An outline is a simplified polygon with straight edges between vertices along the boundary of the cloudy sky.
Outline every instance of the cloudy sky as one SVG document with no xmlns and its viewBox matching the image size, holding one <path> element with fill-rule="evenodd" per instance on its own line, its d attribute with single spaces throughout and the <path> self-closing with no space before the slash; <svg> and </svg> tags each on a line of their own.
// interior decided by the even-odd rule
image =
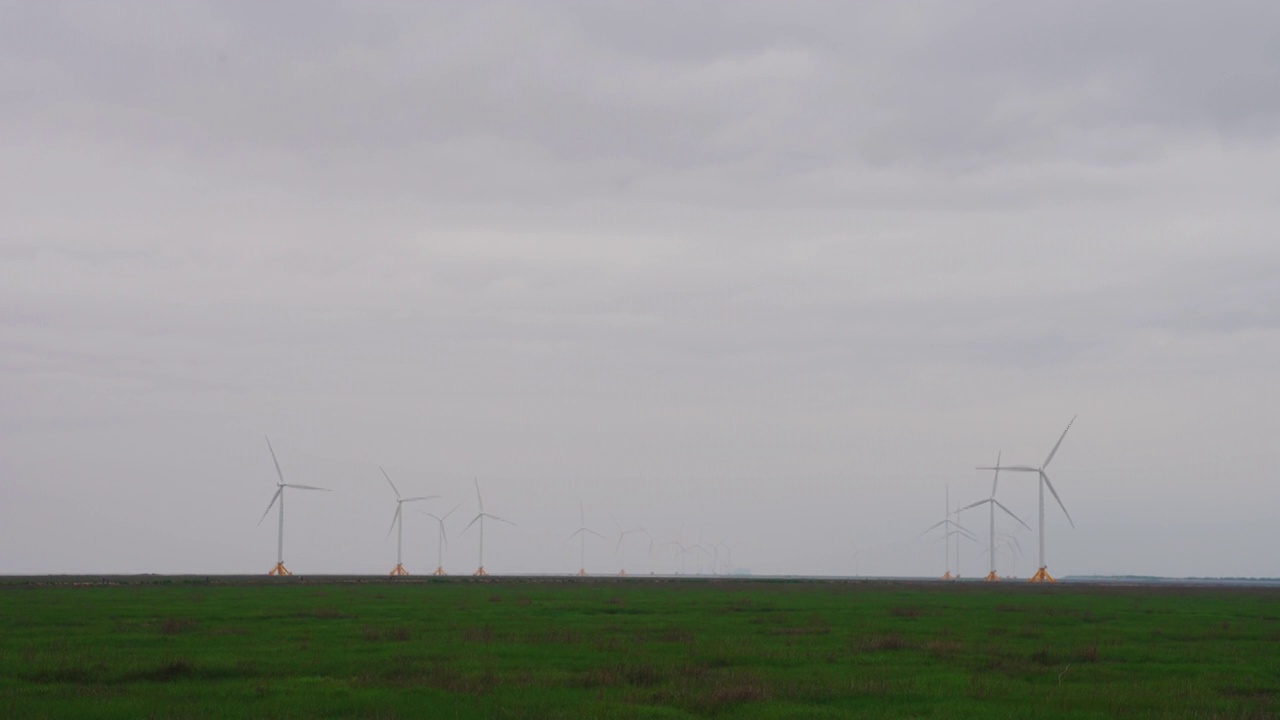
<svg viewBox="0 0 1280 720">
<path fill-rule="evenodd" d="M 1280 8 L 1266 2 L 489 3 L 14 2 L 0 5 L 0 573 L 266 572 L 275 560 L 275 516 L 255 526 L 276 487 L 264 435 L 270 435 L 287 480 L 333 489 L 289 494 L 285 562 L 297 573 L 390 571 L 394 497 L 377 469 L 381 464 L 406 494 L 441 494 L 423 509 L 449 511 L 447 569 L 464 574 L 476 566 L 474 482 L 484 490 L 486 509 L 517 524 L 487 526 L 485 565 L 493 572 L 574 572 L 579 500 L 590 526 L 609 537 L 588 545 L 588 571 L 646 570 L 648 545 L 635 534 L 615 558 L 616 522 L 687 543 L 726 541 L 736 566 L 760 573 L 929 575 L 942 572 L 943 546 L 917 533 L 943 517 L 945 492 L 967 504 L 989 493 L 991 461 L 1039 464 L 1073 415 L 1080 415 L 1050 469 L 1075 529 L 1055 505 L 1047 514 L 1051 573 L 1280 576 L 1280 414 Z M 407 513 L 405 561 L 412 573 L 435 567 L 432 519 Z M 1007 476 L 999 498 L 1035 528 L 1036 492 L 1032 476 Z M 1035 533 L 1021 531 L 1022 558 L 1000 556 L 1003 574 L 1035 572 Z M 982 574 L 986 561 L 978 545 L 964 548 L 963 574 Z M 656 570 L 676 568 L 675 546 L 656 546 Z M 985 538 L 982 510 L 960 520 Z"/>
</svg>

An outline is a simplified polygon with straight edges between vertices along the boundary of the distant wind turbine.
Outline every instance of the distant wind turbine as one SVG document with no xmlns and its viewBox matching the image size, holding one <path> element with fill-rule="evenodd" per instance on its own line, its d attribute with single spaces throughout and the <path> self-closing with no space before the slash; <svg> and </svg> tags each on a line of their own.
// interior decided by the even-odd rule
<svg viewBox="0 0 1280 720">
<path fill-rule="evenodd" d="M 972 533 L 955 522 L 951 520 L 952 511 L 949 499 L 949 484 L 946 488 L 946 505 L 944 519 L 926 529 L 919 536 L 924 536 L 936 528 L 943 527 L 945 532 L 943 537 L 946 544 L 945 552 L 946 558 L 946 570 L 942 580 L 956 579 L 951 573 L 951 564 L 950 541 L 951 536 L 957 532 L 962 533 L 969 539 L 976 541 Z"/>
<path fill-rule="evenodd" d="M 275 566 L 267 575 L 271 576 L 293 575 L 283 564 L 284 495 L 284 488 L 288 487 L 303 490 L 328 491 L 327 489 L 306 485 L 285 483 L 278 461 L 268 438 L 266 440 L 278 478 L 277 489 L 270 502 L 259 521 L 259 526 L 270 510 L 278 501 L 279 509 L 278 542 L 277 562 Z"/>
<path fill-rule="evenodd" d="M 1001 455 L 999 452 L 990 496 L 986 499 L 975 502 L 960 509 L 960 511 L 978 507 L 986 503 L 989 507 L 989 542 L 990 570 L 984 580 L 990 582 L 1000 581 L 1000 579 L 996 571 L 996 555 L 995 508 L 999 508 L 1023 526 L 1030 530 L 1029 526 L 995 498 L 998 480 Z"/>
<path fill-rule="evenodd" d="M 483 502 L 478 485 L 478 480 L 474 480 L 477 495 L 479 512 L 463 530 L 463 534 L 473 525 L 479 522 L 479 565 L 477 570 L 472 574 L 475 576 L 488 576 L 483 564 L 484 536 L 484 519 L 487 518 L 499 521 L 514 526 L 516 525 L 512 522 L 497 516 L 490 514 L 484 512 Z"/>
<path fill-rule="evenodd" d="M 627 535 L 638 533 L 648 534 L 642 527 L 636 527 L 625 531 L 615 516 L 610 515 L 613 521 L 618 530 L 618 535 L 615 547 L 615 555 L 619 560 L 620 571 L 618 576 L 623 577 L 627 576 L 625 558 L 625 551 L 624 542 Z"/>
<path fill-rule="evenodd" d="M 979 469 L 1037 473 L 1040 481 L 1038 485 L 1039 495 L 1039 568 L 1029 582 L 1057 582 L 1048 574 L 1045 556 L 1045 519 L 1044 488 L 1048 488 L 1064 513 L 1074 530 L 1074 523 L 1056 491 L 1053 487 L 1045 470 L 1053 459 L 1074 422 L 1078 416 L 1074 416 L 1047 457 L 1040 467 L 1022 466 L 984 467 Z"/>
<path fill-rule="evenodd" d="M 580 577 L 584 577 L 588 574 L 585 570 L 585 539 L 587 534 L 594 535 L 604 540 L 604 536 L 594 530 L 585 527 L 585 513 L 582 502 L 580 500 L 580 527 L 571 534 L 568 539 L 571 540 L 575 537 L 580 537 L 580 568 L 576 575 Z"/>
<path fill-rule="evenodd" d="M 391 525 L 388 532 L 388 537 L 393 529 L 397 531 L 397 566 L 389 573 L 392 577 L 409 575 L 402 564 L 403 518 L 402 510 L 403 504 L 436 498 L 440 496 L 434 495 L 403 498 L 394 483 L 389 477 L 383 468 L 379 466 L 380 470 L 396 495 L 397 502 Z"/>
<path fill-rule="evenodd" d="M 447 574 L 443 569 L 443 551 L 447 546 L 447 535 L 445 531 L 444 521 L 455 511 L 462 505 L 460 504 L 455 506 L 442 516 L 438 516 L 432 513 L 422 512 L 422 514 L 426 515 L 436 520 L 438 524 L 438 535 L 437 539 L 438 559 L 438 565 L 436 569 L 433 573 L 434 576 L 446 576 Z"/>
<path fill-rule="evenodd" d="M 717 543 L 717 547 L 723 547 L 726 551 L 726 559 L 723 568 L 725 574 L 733 574 L 732 551 L 732 547 L 726 543 L 723 539 Z"/>
</svg>

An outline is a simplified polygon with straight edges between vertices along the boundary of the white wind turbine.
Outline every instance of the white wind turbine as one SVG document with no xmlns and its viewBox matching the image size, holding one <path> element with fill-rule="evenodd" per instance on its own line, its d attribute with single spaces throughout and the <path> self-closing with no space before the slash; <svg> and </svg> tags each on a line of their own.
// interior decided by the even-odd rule
<svg viewBox="0 0 1280 720">
<path fill-rule="evenodd" d="M 643 533 L 648 540 L 648 561 L 649 573 L 651 576 L 655 574 L 654 559 L 655 540 L 648 530 L 643 527 L 639 527 L 639 532 Z"/>
<path fill-rule="evenodd" d="M 1064 513 L 1074 530 L 1074 523 L 1064 505 L 1053 487 L 1045 470 L 1054 457 L 1078 415 L 1073 417 L 1046 459 L 1040 467 L 1020 466 L 986 467 L 977 469 L 998 470 L 1002 469 L 1008 471 L 1037 473 L 1040 481 L 1038 485 L 1039 493 L 1039 568 L 1029 582 L 1056 582 L 1048 573 L 1045 557 L 1045 521 L 1044 488 L 1048 488 Z"/>
<path fill-rule="evenodd" d="M 401 507 L 406 503 L 438 498 L 440 496 L 434 495 L 403 498 L 396 487 L 383 468 L 379 466 L 380 470 L 392 488 L 397 498 L 396 508 L 388 534 L 393 530 L 397 530 L 397 566 L 389 573 L 392 577 L 409 575 L 402 565 L 403 516 Z"/>
<path fill-rule="evenodd" d="M 978 507 L 984 504 L 989 505 L 989 542 L 990 570 L 984 580 L 990 582 L 999 581 L 1000 579 L 996 571 L 996 557 L 995 508 L 999 508 L 1023 526 L 1030 530 L 1029 526 L 994 497 L 996 493 L 1001 455 L 998 452 L 997 465 L 994 475 L 992 489 L 989 498 L 975 502 L 960 509 L 960 511 Z"/>
<path fill-rule="evenodd" d="M 615 556 L 619 558 L 620 567 L 619 576 L 622 577 L 628 576 L 625 567 L 625 553 L 624 542 L 627 535 L 638 533 L 642 533 L 647 534 L 643 527 L 638 526 L 629 530 L 624 530 L 616 517 L 611 515 L 614 523 L 618 530 L 618 538 L 615 547 Z M 651 549 L 652 547 L 652 538 L 651 540 Z"/>
<path fill-rule="evenodd" d="M 580 577 L 586 576 L 585 565 L 585 539 L 587 534 L 594 535 L 604 540 L 604 536 L 595 531 L 585 527 L 585 514 L 582 502 L 580 500 L 580 527 L 571 534 L 568 539 L 571 540 L 575 537 L 580 537 L 580 568 L 576 575 Z"/>
<path fill-rule="evenodd" d="M 726 551 L 726 559 L 723 568 L 725 574 L 732 574 L 734 570 L 732 560 L 732 547 L 724 540 L 722 540 L 717 543 L 717 547 L 723 547 Z"/>
<path fill-rule="evenodd" d="M 1016 563 L 1018 558 L 1022 556 L 1023 552 L 1020 544 L 1015 536 L 1008 534 L 1001 534 L 996 544 L 994 549 L 997 554 L 1003 551 L 1007 551 L 1011 563 L 1014 567 L 1014 571 L 1016 574 Z"/>
<path fill-rule="evenodd" d="M 259 521 L 259 526 L 270 510 L 278 501 L 279 507 L 278 542 L 277 562 L 275 566 L 267 575 L 276 576 L 293 575 L 283 564 L 284 493 L 284 488 L 288 487 L 305 490 L 328 491 L 327 489 L 306 485 L 286 483 L 268 437 L 266 440 L 278 478 L 277 489 L 270 502 Z"/>
<path fill-rule="evenodd" d="M 473 525 L 479 522 L 479 568 L 472 574 L 475 576 L 488 576 L 483 564 L 484 534 L 484 519 L 488 518 L 515 526 L 511 521 L 484 512 L 483 502 L 478 485 L 478 480 L 474 480 L 478 500 L 479 512 L 463 530 L 463 534 Z"/>
<path fill-rule="evenodd" d="M 432 574 L 436 576 L 444 576 L 448 574 L 443 570 L 443 551 L 447 546 L 447 536 L 445 530 L 444 521 L 462 505 L 458 504 L 442 516 L 438 516 L 432 513 L 423 512 L 422 514 L 426 515 L 436 520 L 438 524 L 438 534 L 437 539 L 438 561 L 436 570 Z"/>
<path fill-rule="evenodd" d="M 970 540 L 976 540 L 970 531 L 969 531 L 950 519 L 952 514 L 949 498 L 949 484 L 946 488 L 946 504 L 944 520 L 938 522 L 928 528 L 920 534 L 921 538 L 936 528 L 941 527 L 945 530 L 944 534 L 946 562 L 946 571 L 942 579 L 949 580 L 956 578 L 950 573 L 951 565 L 950 539 L 953 534 L 962 534 Z"/>
</svg>

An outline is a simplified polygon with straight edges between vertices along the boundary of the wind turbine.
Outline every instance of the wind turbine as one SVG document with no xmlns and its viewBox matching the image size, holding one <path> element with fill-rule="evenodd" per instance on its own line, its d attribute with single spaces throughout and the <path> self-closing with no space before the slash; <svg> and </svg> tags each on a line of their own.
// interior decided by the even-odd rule
<svg viewBox="0 0 1280 720">
<path fill-rule="evenodd" d="M 1029 530 L 1029 526 L 994 497 L 996 493 L 1001 455 L 998 453 L 997 463 L 990 497 L 976 502 L 961 508 L 960 511 L 978 507 L 984 504 L 989 505 L 989 542 L 990 570 L 984 581 L 995 582 L 1000 580 L 996 570 L 996 558 L 995 547 L 996 543 L 995 522 L 995 508 L 999 508 Z"/>
<path fill-rule="evenodd" d="M 575 537 L 580 537 L 580 568 L 576 575 L 584 578 L 587 574 L 585 570 L 585 539 L 587 534 L 592 534 L 604 540 L 604 536 L 597 532 L 585 527 L 585 514 L 582 502 L 580 500 L 580 527 L 571 534 L 568 539 L 571 540 Z"/>
<path fill-rule="evenodd" d="M 1009 558 L 1016 571 L 1016 563 L 1018 558 L 1022 556 L 1022 550 L 1020 545 L 1015 536 L 1008 534 L 1001 534 L 998 541 L 995 545 L 994 552 L 1008 551 Z"/>
<path fill-rule="evenodd" d="M 402 550 L 403 524 L 402 505 L 406 503 L 438 498 L 440 496 L 434 495 L 403 498 L 396 487 L 383 468 L 379 466 L 380 470 L 395 493 L 397 500 L 396 508 L 388 534 L 393 530 L 397 530 L 397 566 L 389 573 L 392 577 L 409 575 L 402 565 Z"/>
<path fill-rule="evenodd" d="M 949 484 L 946 488 L 946 503 L 944 520 L 934 524 L 921 533 L 921 537 L 938 527 L 943 527 L 945 531 L 944 535 L 946 560 L 946 571 L 942 579 L 947 580 L 956 579 L 950 572 L 951 557 L 950 548 L 950 539 L 953 534 L 962 533 L 971 540 L 976 540 L 970 532 L 951 519 L 952 513 L 949 498 Z"/>
<path fill-rule="evenodd" d="M 674 545 L 676 548 L 675 555 L 679 562 L 679 567 L 674 574 L 683 575 L 685 571 L 685 558 L 689 550 L 678 538 L 660 543 L 664 546 L 670 546 Z"/>
<path fill-rule="evenodd" d="M 733 572 L 732 555 L 732 547 L 724 540 L 717 542 L 717 546 L 722 547 L 726 550 L 726 558 L 724 566 L 724 573 L 730 576 Z"/>
<path fill-rule="evenodd" d="M 283 564 L 284 492 L 285 487 L 305 490 L 328 491 L 327 489 L 306 485 L 285 483 L 279 464 L 268 438 L 266 440 L 278 478 L 277 489 L 270 502 L 259 521 L 259 526 L 270 510 L 278 501 L 279 507 L 278 542 L 277 562 L 275 566 L 267 575 L 271 576 L 293 575 Z"/>
<path fill-rule="evenodd" d="M 463 534 L 473 525 L 479 522 L 479 568 L 472 574 L 475 576 L 488 576 L 483 564 L 483 552 L 484 546 L 483 539 L 484 519 L 488 518 L 509 524 L 515 527 L 515 524 L 505 519 L 484 512 L 482 497 L 478 485 L 478 480 L 473 480 L 476 489 L 479 508 L 479 512 L 463 530 Z"/>
<path fill-rule="evenodd" d="M 438 539 L 437 543 L 438 553 L 438 565 L 436 569 L 433 573 L 434 576 L 446 576 L 447 574 L 443 569 L 442 561 L 443 557 L 443 551 L 447 546 L 447 536 L 445 530 L 444 521 L 461 506 L 460 503 L 442 516 L 438 516 L 434 514 L 425 512 L 421 513 L 436 520 L 438 524 Z"/>
<path fill-rule="evenodd" d="M 1008 471 L 1038 473 L 1040 482 L 1038 483 L 1039 497 L 1039 569 L 1028 582 L 1057 582 L 1048 574 L 1045 556 L 1045 519 L 1044 488 L 1048 488 L 1064 513 L 1074 530 L 1074 523 L 1056 491 L 1053 487 L 1045 470 L 1054 457 L 1078 415 L 1073 417 L 1046 459 L 1040 467 L 1021 466 L 987 467 L 977 469 L 998 470 L 1002 469 Z"/>
<path fill-rule="evenodd" d="M 618 529 L 618 538 L 615 547 L 615 554 L 619 559 L 620 567 L 619 576 L 622 577 L 628 576 L 625 567 L 625 549 L 623 544 L 627 535 L 637 533 L 643 533 L 647 534 L 643 527 L 638 527 L 628 530 L 623 530 L 616 517 L 611 515 L 613 521 Z"/>
<path fill-rule="evenodd" d="M 649 543 L 648 548 L 648 564 L 651 576 L 655 574 L 654 561 L 655 538 L 643 527 L 639 527 L 639 532 L 643 533 L 648 539 Z"/>
</svg>

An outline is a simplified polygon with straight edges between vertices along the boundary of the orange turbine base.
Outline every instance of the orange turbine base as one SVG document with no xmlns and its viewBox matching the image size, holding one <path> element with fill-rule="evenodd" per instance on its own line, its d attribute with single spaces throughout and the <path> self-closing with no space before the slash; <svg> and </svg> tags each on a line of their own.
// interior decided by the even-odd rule
<svg viewBox="0 0 1280 720">
<path fill-rule="evenodd" d="M 487 576 L 489 575 L 485 570 L 483 566 L 480 566 L 473 574 L 473 576 Z"/>
<path fill-rule="evenodd" d="M 438 566 L 436 570 L 433 573 L 434 576 L 445 576 L 448 574 L 443 570 L 442 566 Z"/>
<path fill-rule="evenodd" d="M 276 564 L 268 574 L 270 576 L 291 576 L 293 572 L 289 571 L 281 562 Z"/>
<path fill-rule="evenodd" d="M 946 580 L 951 580 L 955 579 L 955 578 L 948 570 L 941 579 Z"/>
<path fill-rule="evenodd" d="M 989 582 L 997 582 L 1001 580 L 994 570 L 991 570 L 986 577 L 985 575 L 984 581 Z"/>
<path fill-rule="evenodd" d="M 390 573 L 390 577 L 404 576 L 408 576 L 409 574 L 405 568 L 399 563 Z"/>
<path fill-rule="evenodd" d="M 576 574 L 576 576 L 580 577 L 584 577 L 588 575 L 587 574 L 585 570 L 585 568 L 580 568 L 580 569 Z"/>
<path fill-rule="evenodd" d="M 1027 581 L 1033 583 L 1042 583 L 1044 582 L 1053 583 L 1057 582 L 1054 578 L 1050 576 L 1045 567 L 1040 567 L 1035 574 Z"/>
</svg>

